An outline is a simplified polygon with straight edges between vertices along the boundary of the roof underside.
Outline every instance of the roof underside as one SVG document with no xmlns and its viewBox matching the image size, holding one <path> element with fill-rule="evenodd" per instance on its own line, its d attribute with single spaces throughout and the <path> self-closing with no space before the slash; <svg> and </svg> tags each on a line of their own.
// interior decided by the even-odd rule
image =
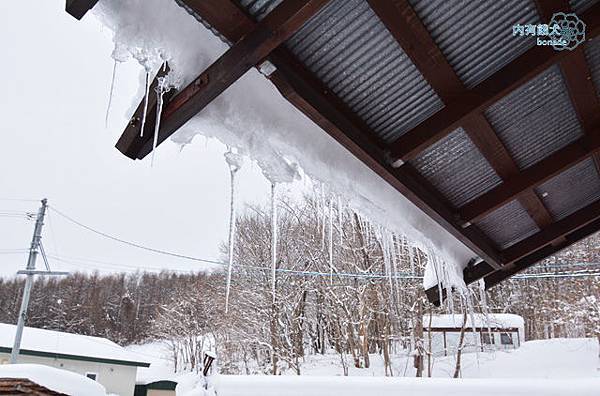
<svg viewBox="0 0 600 396">
<path fill-rule="evenodd" d="M 600 6 L 594 0 L 563 1 L 508 0 L 504 1 L 414 0 L 331 0 L 314 8 L 313 13 L 266 56 L 278 69 L 269 78 L 290 101 L 313 120 L 327 119 L 324 129 L 485 260 L 480 264 L 464 269 L 467 282 L 484 277 L 489 287 L 600 228 L 600 180 L 597 154 L 599 146 L 600 39 L 592 40 L 600 31 Z M 235 47 L 256 31 L 273 24 L 283 9 L 295 6 L 295 0 L 272 0 L 206 1 L 176 0 Z M 547 22 L 554 11 L 575 11 L 587 25 L 587 42 L 575 51 L 559 51 L 535 45 L 534 37 L 514 37 L 512 26 Z M 149 150 L 131 155 L 141 159 Z M 139 133 L 127 129 L 123 136 Z"/>
</svg>

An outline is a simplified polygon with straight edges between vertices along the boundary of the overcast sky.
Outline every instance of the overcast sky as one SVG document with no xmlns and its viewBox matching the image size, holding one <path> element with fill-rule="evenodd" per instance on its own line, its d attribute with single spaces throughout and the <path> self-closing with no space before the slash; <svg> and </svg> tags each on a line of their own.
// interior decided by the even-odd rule
<svg viewBox="0 0 600 396">
<path fill-rule="evenodd" d="M 159 147 L 153 168 L 148 160 L 134 162 L 118 152 L 113 146 L 127 121 L 129 107 L 138 90 L 140 66 L 133 61 L 118 67 L 108 129 L 104 125 L 113 66 L 111 35 L 90 15 L 78 22 L 64 11 L 65 0 L 0 0 L 0 47 L 3 51 L 0 74 L 3 78 L 0 102 L 0 211 L 36 211 L 40 203 L 8 200 L 48 198 L 50 205 L 87 225 L 116 236 L 156 248 L 204 258 L 219 258 L 219 244 L 225 240 L 228 226 L 229 173 L 223 158 L 225 147 L 217 142 L 197 139 L 180 153 L 178 146 L 168 142 Z M 51 212 L 42 236 L 47 252 L 64 260 L 50 259 L 52 269 L 113 271 L 130 267 L 194 269 L 203 265 L 148 253 L 107 240 L 74 225 Z M 32 221 L 0 216 L 0 275 L 10 275 L 25 266 L 26 254 L 11 254 L 8 249 L 26 249 L 30 244 L 33 227 Z M 239 199 L 252 203 L 267 202 L 269 185 L 258 168 L 247 164 L 240 172 Z"/>
</svg>

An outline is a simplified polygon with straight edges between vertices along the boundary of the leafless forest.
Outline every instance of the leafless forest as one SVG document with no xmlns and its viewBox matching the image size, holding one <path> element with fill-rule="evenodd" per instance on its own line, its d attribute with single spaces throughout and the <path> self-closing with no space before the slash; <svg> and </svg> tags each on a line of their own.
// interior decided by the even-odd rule
<svg viewBox="0 0 600 396">
<path fill-rule="evenodd" d="M 415 358 L 415 375 L 427 375 L 427 315 L 442 311 L 429 304 L 424 296 L 421 279 L 428 257 L 399 236 L 385 232 L 349 209 L 307 198 L 302 203 L 280 201 L 278 208 L 277 266 L 275 294 L 271 282 L 271 222 L 268 208 L 251 208 L 237 218 L 234 268 L 228 313 L 224 310 L 225 276 L 223 272 L 188 274 L 175 273 L 77 274 L 62 279 L 50 278 L 35 283 L 27 325 L 106 337 L 124 345 L 166 338 L 172 346 L 173 357 L 179 367 L 194 368 L 206 343 L 213 344 L 219 354 L 221 371 L 228 373 L 277 373 L 288 369 L 301 375 L 301 361 L 309 354 L 337 353 L 341 367 L 369 367 L 369 355 L 380 354 L 384 359 L 387 375 L 394 375 L 390 359 L 395 354 L 417 351 Z M 477 283 L 470 288 L 475 311 L 515 313 L 525 317 L 527 339 L 558 337 L 600 337 L 600 287 L 596 277 L 566 275 L 583 274 L 594 269 L 600 261 L 600 237 L 594 236 L 532 268 L 525 274 L 549 275 L 530 278 L 514 278 L 487 291 L 485 301 Z M 0 321 L 15 323 L 23 281 L 0 278 Z M 464 312 L 463 300 L 455 298 L 454 310 Z"/>
</svg>

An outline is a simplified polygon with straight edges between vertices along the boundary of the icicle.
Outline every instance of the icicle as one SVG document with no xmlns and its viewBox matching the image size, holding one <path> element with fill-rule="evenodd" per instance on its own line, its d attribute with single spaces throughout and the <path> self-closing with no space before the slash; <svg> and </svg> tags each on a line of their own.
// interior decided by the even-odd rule
<svg viewBox="0 0 600 396">
<path fill-rule="evenodd" d="M 229 297 L 230 293 L 232 269 L 233 265 L 234 241 L 236 220 L 235 209 L 235 177 L 242 164 L 241 157 L 230 150 L 225 154 L 226 163 L 228 163 L 230 171 L 230 209 L 229 228 L 228 251 L 228 266 L 226 286 L 225 307 L 225 313 L 228 313 Z"/>
<path fill-rule="evenodd" d="M 338 223 L 339 233 L 340 247 L 343 243 L 343 211 L 340 197 L 338 194 L 337 199 Z"/>
<path fill-rule="evenodd" d="M 151 161 L 151 166 L 153 166 L 156 148 L 158 143 L 158 137 L 160 129 L 160 124 L 163 106 L 163 95 L 175 86 L 169 81 L 168 76 L 158 78 L 158 83 L 156 88 L 157 96 L 157 113 L 154 132 L 153 141 L 153 147 Z"/>
<path fill-rule="evenodd" d="M 147 115 L 148 101 L 150 84 L 149 80 L 150 76 L 149 72 L 146 72 L 145 81 L 145 86 L 144 107 L 141 128 L 140 132 L 140 136 L 143 136 L 145 125 Z M 157 122 L 159 121 L 157 118 Z"/>
<path fill-rule="evenodd" d="M 110 110 L 112 102 L 115 80 L 116 73 L 118 61 L 115 58 L 114 62 L 110 88 L 108 101 L 106 113 L 105 118 L 105 128 L 109 127 L 108 126 L 108 122 Z"/>
<path fill-rule="evenodd" d="M 328 243 L 329 257 L 330 277 L 330 283 L 333 283 L 333 201 L 334 200 L 330 199 L 329 204 L 329 234 Z"/>
<path fill-rule="evenodd" d="M 479 351 L 481 347 L 480 338 L 478 335 L 476 328 L 475 317 L 474 310 L 475 310 L 471 296 L 471 291 L 467 286 L 463 291 L 466 304 L 468 312 L 471 318 L 472 328 L 472 334 L 474 338 L 475 342 L 476 358 L 479 366 Z"/>
<path fill-rule="evenodd" d="M 320 206 L 321 224 L 321 250 L 324 250 L 325 244 L 326 213 L 325 210 L 325 197 L 324 186 L 325 185 L 321 184 L 321 192 L 320 203 L 319 208 Z"/>
<path fill-rule="evenodd" d="M 273 182 L 271 185 L 271 266 L 272 288 L 272 292 L 273 304 L 275 304 L 276 296 L 276 275 L 277 253 L 277 210 L 276 201 L 277 185 Z"/>
</svg>

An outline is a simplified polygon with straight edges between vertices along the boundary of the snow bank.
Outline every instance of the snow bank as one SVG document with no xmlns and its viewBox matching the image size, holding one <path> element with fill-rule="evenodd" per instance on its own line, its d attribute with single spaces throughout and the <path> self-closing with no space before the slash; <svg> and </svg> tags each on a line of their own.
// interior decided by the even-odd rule
<svg viewBox="0 0 600 396">
<path fill-rule="evenodd" d="M 469 328 L 475 327 L 480 328 L 490 326 L 500 328 L 515 328 L 524 329 L 524 320 L 521 316 L 513 314 L 486 314 L 475 313 L 467 316 L 467 322 L 466 327 Z M 431 327 L 448 328 L 461 328 L 463 320 L 463 315 L 459 314 L 447 314 L 445 315 L 433 315 L 431 319 Z M 423 323 L 427 326 L 429 326 L 429 316 L 426 314 L 423 318 Z"/>
<path fill-rule="evenodd" d="M 221 376 L 218 392 L 220 396 L 279 396 L 283 394 L 287 396 L 358 396 L 370 395 L 385 396 L 407 395 L 416 396 L 485 396 L 529 396 L 533 395 L 554 396 L 574 395 L 583 396 L 597 396 L 600 388 L 600 379 L 557 380 L 517 379 L 504 380 L 498 379 L 468 379 L 361 377 L 320 377 L 286 376 Z"/>
<path fill-rule="evenodd" d="M 267 178 L 273 182 L 296 180 L 303 173 L 327 185 L 330 193 L 342 195 L 353 208 L 389 230 L 406 236 L 425 251 L 433 250 L 447 262 L 454 264 L 443 277 L 447 283 L 462 287 L 462 268 L 474 254 L 334 140 L 283 98 L 271 83 L 253 68 L 217 98 L 172 137 L 179 144 L 188 144 L 198 135 L 216 138 L 227 145 L 238 148 L 241 154 L 249 156 L 258 162 Z M 101 0 L 92 13 L 113 31 L 115 44 L 114 59 L 120 62 L 134 57 L 144 68 L 140 80 L 139 96 L 132 98 L 131 113 L 143 97 L 145 90 L 145 73 L 151 70 L 155 71 L 163 60 L 167 60 L 180 87 L 184 86 L 229 48 L 224 42 L 171 0 Z M 426 271 L 426 288 L 438 282 L 443 266 Z"/>
<path fill-rule="evenodd" d="M 191 373 L 177 377 L 176 396 L 216 396 L 215 390 L 213 386 L 209 384 L 205 387 L 206 383 L 206 379 L 200 374 L 192 373 Z"/>
<path fill-rule="evenodd" d="M 31 350 L 43 352 L 56 353 L 98 358 L 111 359 L 132 362 L 145 362 L 142 356 L 127 351 L 122 347 L 108 339 L 41 329 L 29 327 L 25 327 L 23 333 L 21 344 L 21 350 Z M 16 325 L 0 323 L 0 347 L 12 348 L 16 331 Z"/>
<path fill-rule="evenodd" d="M 63 393 L 70 396 L 106 396 L 105 388 L 99 383 L 83 376 L 75 373 L 47 366 L 34 364 L 15 364 L 13 365 L 0 365 L 0 378 L 13 378 L 28 379 L 37 384 L 59 393 Z"/>
</svg>

